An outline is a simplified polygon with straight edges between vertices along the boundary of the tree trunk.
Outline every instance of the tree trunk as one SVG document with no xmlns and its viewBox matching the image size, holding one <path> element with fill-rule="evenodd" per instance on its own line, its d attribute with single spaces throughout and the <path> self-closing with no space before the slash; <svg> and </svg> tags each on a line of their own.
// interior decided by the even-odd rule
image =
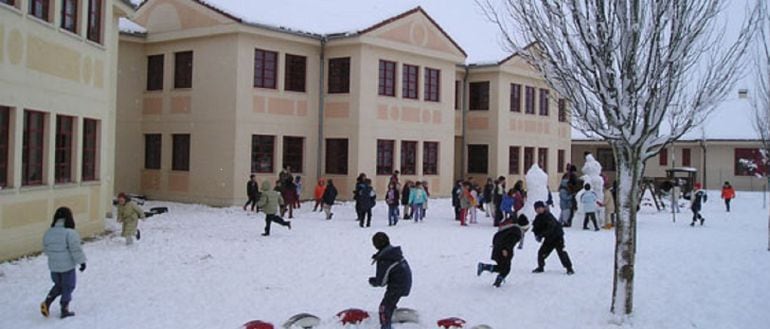
<svg viewBox="0 0 770 329">
<path fill-rule="evenodd" d="M 623 316 L 631 314 L 633 309 L 633 287 L 636 245 L 636 230 L 637 208 L 639 204 L 639 186 L 643 169 L 643 165 L 640 155 L 633 150 L 616 150 L 618 165 L 619 190 L 618 192 L 620 211 L 617 219 L 615 253 L 613 290 L 611 312 L 621 317 L 620 322 Z"/>
</svg>

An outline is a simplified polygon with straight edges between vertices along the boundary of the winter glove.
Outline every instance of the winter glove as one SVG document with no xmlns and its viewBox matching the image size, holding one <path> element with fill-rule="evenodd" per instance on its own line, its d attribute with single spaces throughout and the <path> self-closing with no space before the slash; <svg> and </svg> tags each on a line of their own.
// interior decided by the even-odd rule
<svg viewBox="0 0 770 329">
<path fill-rule="evenodd" d="M 376 278 L 374 277 L 370 277 L 368 280 L 369 284 L 374 287 L 378 286 L 377 285 L 376 282 Z"/>
<path fill-rule="evenodd" d="M 80 273 L 81 272 L 84 272 L 86 269 L 86 263 L 82 263 L 79 268 Z"/>
</svg>

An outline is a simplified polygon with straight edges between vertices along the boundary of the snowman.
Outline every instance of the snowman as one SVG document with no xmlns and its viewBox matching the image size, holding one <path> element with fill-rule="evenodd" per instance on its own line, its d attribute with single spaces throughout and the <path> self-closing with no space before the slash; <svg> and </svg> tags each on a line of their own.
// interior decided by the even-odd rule
<svg viewBox="0 0 770 329">
<path fill-rule="evenodd" d="M 592 191 L 597 195 L 597 199 L 602 203 L 604 199 L 604 178 L 601 176 L 602 168 L 601 164 L 595 159 L 593 155 L 589 153 L 585 158 L 585 163 L 582 169 L 584 175 L 581 178 L 585 184 L 590 184 Z M 600 206 L 596 214 L 598 225 L 600 226 L 604 226 L 603 219 L 604 221 L 604 208 Z M 583 213 L 582 209 L 581 197 L 585 189 L 583 189 L 577 193 L 576 198 L 579 212 Z"/>
</svg>

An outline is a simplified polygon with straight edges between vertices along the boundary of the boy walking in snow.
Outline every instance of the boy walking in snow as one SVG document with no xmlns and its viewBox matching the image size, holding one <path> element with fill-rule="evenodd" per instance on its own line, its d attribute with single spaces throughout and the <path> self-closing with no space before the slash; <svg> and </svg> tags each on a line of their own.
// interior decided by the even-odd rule
<svg viewBox="0 0 770 329">
<path fill-rule="evenodd" d="M 730 181 L 726 181 L 722 187 L 721 198 L 724 199 L 726 210 L 729 214 L 730 210 L 730 204 L 731 200 L 735 198 L 735 191 L 734 189 L 729 182 Z"/>
<path fill-rule="evenodd" d="M 253 173 L 247 183 L 247 195 L 248 199 L 247 203 L 243 207 L 245 212 L 250 205 L 251 211 L 255 211 L 255 207 L 259 198 L 259 189 L 258 184 L 256 180 L 256 177 Z"/>
<path fill-rule="evenodd" d="M 387 286 L 386 291 L 379 308 L 379 314 L 381 329 L 391 329 L 391 320 L 394 312 L 400 299 L 409 295 L 412 283 L 412 274 L 408 263 L 404 257 L 400 247 L 391 245 L 387 234 L 378 231 L 372 238 L 373 245 L 377 249 L 377 253 L 372 256 L 373 262 L 377 264 L 376 277 L 369 277 L 369 284 L 375 287 L 380 287 Z"/>
<path fill-rule="evenodd" d="M 412 207 L 412 215 L 414 222 L 418 222 L 423 220 L 424 214 L 424 210 L 423 206 L 427 201 L 428 198 L 426 192 L 422 187 L 423 183 L 418 181 L 415 187 L 411 189 L 409 197 L 409 203 Z"/>
<path fill-rule="evenodd" d="M 322 207 L 324 211 L 326 216 L 326 220 L 331 220 L 333 215 L 331 211 L 332 206 L 333 206 L 337 196 L 338 192 L 335 187 L 333 183 L 332 179 L 329 179 L 326 184 L 322 198 L 322 203 L 323 203 Z"/>
<path fill-rule="evenodd" d="M 318 210 L 318 211 L 322 211 L 323 210 L 322 201 L 323 195 L 326 189 L 325 182 L 323 179 L 319 179 L 314 191 L 315 204 L 313 210 L 314 212 Z"/>
<path fill-rule="evenodd" d="M 588 229 L 588 223 L 590 219 L 594 226 L 595 231 L 599 231 L 599 229 L 596 218 L 596 214 L 598 202 L 598 197 L 596 193 L 591 190 L 591 184 L 586 184 L 584 188 L 585 190 L 580 198 L 583 212 L 585 213 L 584 218 L 583 227 L 584 231 Z"/>
<path fill-rule="evenodd" d="M 493 285 L 499 288 L 510 271 L 511 265 L 511 261 L 513 257 L 513 248 L 522 238 L 526 228 L 529 224 L 527 217 L 523 214 L 515 219 L 509 218 L 503 221 L 498 228 L 498 232 L 493 236 L 493 249 L 491 259 L 495 261 L 497 265 L 481 263 L 477 264 L 477 276 L 480 276 L 484 271 L 495 272 L 498 274 Z"/>
<path fill-rule="evenodd" d="M 291 230 L 291 223 L 285 220 L 277 215 L 280 205 L 284 204 L 284 201 L 280 193 L 271 188 L 269 180 L 265 180 L 262 184 L 262 193 L 257 205 L 266 215 L 265 220 L 266 223 L 264 232 L 261 236 L 269 236 L 270 234 L 271 223 L 274 222 L 287 227 Z"/>
<path fill-rule="evenodd" d="M 705 192 L 701 188 L 701 183 L 694 183 L 694 191 L 692 192 L 692 196 L 691 209 L 693 213 L 693 218 L 692 222 L 689 226 L 694 226 L 697 220 L 701 221 L 700 222 L 701 227 L 706 219 L 700 214 L 703 203 L 707 202 L 707 196 Z"/>
<path fill-rule="evenodd" d="M 566 268 L 568 276 L 574 274 L 573 265 L 565 249 L 564 232 L 561 225 L 556 219 L 548 210 L 544 202 L 538 201 L 533 205 L 537 214 L 532 223 L 532 228 L 538 242 L 543 242 L 538 252 L 538 267 L 531 272 L 536 273 L 540 273 L 544 272 L 545 260 L 553 250 L 556 250 L 558 256 L 562 264 Z"/>
<path fill-rule="evenodd" d="M 400 199 L 399 194 L 398 185 L 396 181 L 391 180 L 388 190 L 386 193 L 385 200 L 388 207 L 388 225 L 393 226 L 397 224 L 399 216 L 399 201 Z"/>
</svg>

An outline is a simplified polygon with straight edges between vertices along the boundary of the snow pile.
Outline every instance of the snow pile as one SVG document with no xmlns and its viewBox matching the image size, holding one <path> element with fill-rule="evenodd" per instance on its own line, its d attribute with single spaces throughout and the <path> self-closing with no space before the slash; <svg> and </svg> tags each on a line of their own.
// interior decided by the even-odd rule
<svg viewBox="0 0 770 329">
<path fill-rule="evenodd" d="M 534 203 L 538 201 L 546 202 L 548 198 L 548 175 L 540 168 L 538 164 L 533 164 L 526 174 L 526 180 L 527 198 L 522 212 L 531 220 L 533 220 L 535 215 L 534 207 Z"/>
</svg>

